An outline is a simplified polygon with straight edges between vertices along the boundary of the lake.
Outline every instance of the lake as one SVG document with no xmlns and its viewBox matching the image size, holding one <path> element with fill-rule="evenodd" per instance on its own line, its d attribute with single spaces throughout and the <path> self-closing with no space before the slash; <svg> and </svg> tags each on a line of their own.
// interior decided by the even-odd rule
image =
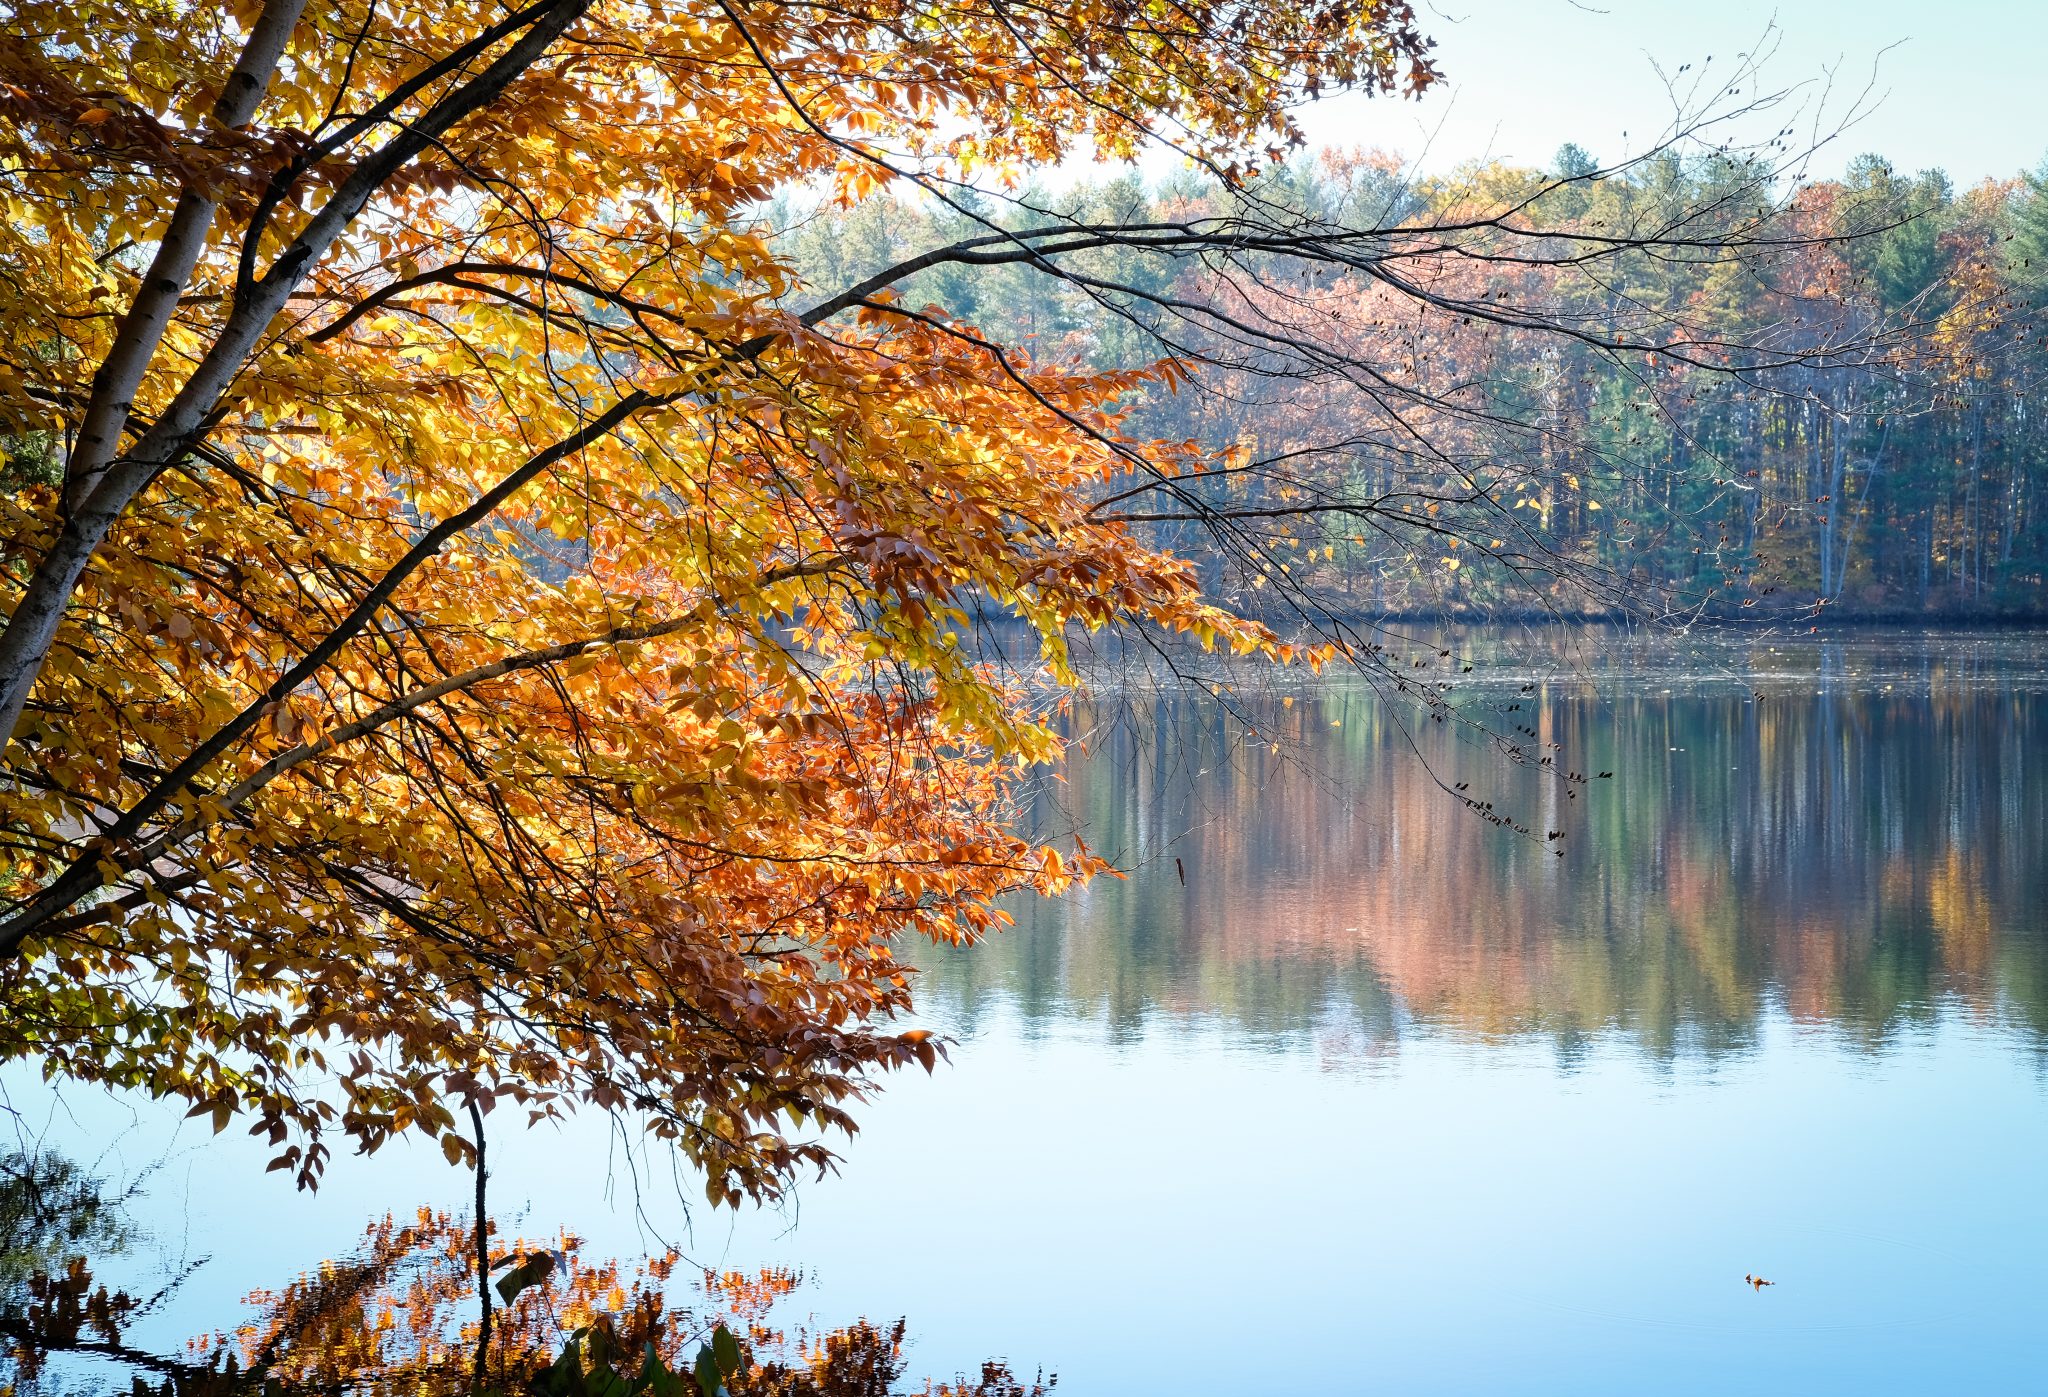
<svg viewBox="0 0 2048 1397">
<path fill-rule="evenodd" d="M 596 1123 L 493 1142 L 496 1199 L 534 1232 L 571 1225 L 598 1251 L 632 1252 L 671 1236 L 712 1265 L 796 1264 L 813 1275 L 795 1303 L 828 1321 L 909 1316 L 912 1373 L 948 1376 L 993 1355 L 1058 1372 L 1060 1394 L 1335 1392 L 1445 1394 L 2014 1391 L 2040 1381 L 2048 1318 L 2048 633 L 1998 630 L 1670 638 L 1601 631 L 1417 632 L 1423 675 L 1585 781 L 1567 780 L 1345 676 L 1267 680 L 1219 670 L 1220 697 L 1110 666 L 1068 723 L 1087 746 L 1020 814 L 1040 833 L 1078 833 L 1127 872 L 1062 902 L 1017 907 L 1018 926 L 984 947 L 920 953 L 926 1022 L 953 1037 L 950 1066 L 891 1083 L 833 1179 L 805 1185 L 780 1214 L 698 1215 L 688 1233 L 668 1176 Z M 159 1325 L 168 1338 L 221 1324 L 231 1298 L 346 1249 L 369 1213 L 426 1201 L 462 1208 L 471 1183 L 422 1150 L 345 1162 L 313 1201 L 265 1175 L 254 1143 L 175 1124 L 176 1112 L 72 1090 L 54 1117 L 19 1075 L 8 1098 L 58 1144 L 121 1133 L 104 1161 L 118 1172 L 173 1151 L 152 1182 L 144 1219 L 168 1256 L 212 1256 Z M 1512 834 L 1467 800 L 1531 828 Z"/>
</svg>

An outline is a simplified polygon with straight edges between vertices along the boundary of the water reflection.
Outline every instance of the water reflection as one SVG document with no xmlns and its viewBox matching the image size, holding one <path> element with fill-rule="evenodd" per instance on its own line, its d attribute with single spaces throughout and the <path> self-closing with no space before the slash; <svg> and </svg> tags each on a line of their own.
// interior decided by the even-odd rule
<svg viewBox="0 0 2048 1397">
<path fill-rule="evenodd" d="M 1619 1035 L 1652 1061 L 1748 1050 L 1773 1011 L 1871 1046 L 1952 1010 L 2010 1029 L 2039 1050 L 2048 1028 L 2048 733 L 2048 681 L 2038 632 L 1647 644 L 1595 633 L 1550 640 L 1526 669 L 1509 637 L 1459 636 L 1457 650 L 1483 656 L 1464 696 L 1515 711 L 1565 769 L 1614 775 L 1577 784 L 1506 766 L 1496 750 L 1427 723 L 1418 732 L 1362 686 L 1336 681 L 1244 697 L 1256 739 L 1211 701 L 1181 693 L 1107 693 L 1075 710 L 1070 725 L 1089 747 L 1032 797 L 1027 819 L 1041 832 L 1074 830 L 1130 872 L 1060 904 L 1020 904 L 1016 930 L 966 953 L 923 953 L 925 1003 L 968 1026 L 999 997 L 1032 1022 L 1083 1014 L 1128 1037 L 1156 1013 L 1217 1015 L 1254 1041 L 1291 1047 L 1313 1034 L 1326 1055 L 1387 1056 L 1416 1033 L 1549 1041 L 1568 1067 L 1592 1035 Z M 1445 794 L 1460 783 L 1555 842 L 1507 835 Z"/>
<path fill-rule="evenodd" d="M 1573 770 L 1616 772 L 1571 792 L 1430 725 L 1418 757 L 1387 706 L 1340 682 L 1243 696 L 1261 735 L 1251 742 L 1211 703 L 1108 685 L 1072 721 L 1092 747 L 1025 812 L 1042 831 L 1079 830 L 1132 873 L 1060 904 L 1019 904 L 1020 927 L 962 954 L 919 949 L 922 1000 L 959 1039 L 950 1068 L 898 1075 L 862 1113 L 840 1174 L 804 1185 L 791 1212 L 696 1215 L 691 1254 L 720 1268 L 801 1267 L 820 1314 L 912 1319 L 915 1370 L 955 1373 L 996 1352 L 1061 1371 L 1060 1394 L 1370 1392 L 1452 1395 L 2027 1392 L 2039 1388 L 2041 1297 L 2048 1294 L 2048 1149 L 2044 795 L 2048 668 L 2038 632 L 1677 645 L 1608 635 L 1449 638 L 1476 658 L 1459 694 L 1507 706 Z M 242 1293 L 353 1246 L 365 1217 L 418 1198 L 459 1208 L 473 1182 L 427 1149 L 339 1159 L 315 1200 L 262 1171 L 268 1147 L 233 1131 L 216 1138 L 148 1102 L 63 1109 L 91 1148 L 173 1155 L 149 1228 L 213 1259 L 158 1321 L 165 1344 L 220 1323 Z M 624 1158 L 600 1119 L 492 1136 L 493 1196 L 530 1231 L 572 1226 L 601 1254 L 637 1255 L 681 1228 L 659 1151 Z M 1511 838 L 1449 800 L 1430 771 L 1564 842 Z"/>
</svg>

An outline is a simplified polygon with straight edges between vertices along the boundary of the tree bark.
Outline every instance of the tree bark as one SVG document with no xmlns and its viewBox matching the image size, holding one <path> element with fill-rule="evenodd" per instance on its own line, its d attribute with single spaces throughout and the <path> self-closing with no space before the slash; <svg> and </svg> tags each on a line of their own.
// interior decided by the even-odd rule
<svg viewBox="0 0 2048 1397">
<path fill-rule="evenodd" d="M 530 28 L 472 81 L 441 97 L 429 110 L 361 162 L 258 281 L 243 290 L 216 340 L 162 415 L 129 453 L 111 460 L 75 509 L 66 513 L 58 539 L 36 568 L 0 638 L 0 739 L 12 737 L 80 577 L 109 530 L 158 473 L 182 460 L 201 440 L 227 392 L 286 300 L 386 181 L 464 117 L 496 100 L 588 7 L 592 0 L 562 0 L 536 9 Z"/>
<path fill-rule="evenodd" d="M 218 204 L 205 189 L 188 185 L 183 192 L 109 353 L 96 374 L 74 446 L 66 463 L 64 513 L 73 513 L 92 492 L 117 451 L 137 391 L 204 248 Z M 211 112 L 213 120 L 225 128 L 240 128 L 252 120 L 302 12 L 306 0 L 268 0 Z"/>
</svg>

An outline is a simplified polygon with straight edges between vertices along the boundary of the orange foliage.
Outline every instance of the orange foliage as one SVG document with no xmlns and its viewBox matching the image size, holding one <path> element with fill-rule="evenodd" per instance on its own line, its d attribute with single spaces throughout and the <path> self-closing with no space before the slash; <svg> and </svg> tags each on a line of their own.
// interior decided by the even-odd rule
<svg viewBox="0 0 2048 1397">
<path fill-rule="evenodd" d="M 1065 631 L 1137 619 L 1238 650 L 1295 651 L 1202 599 L 1191 567 L 1088 508 L 1091 490 L 1136 461 L 1171 475 L 1183 449 L 1123 438 L 1119 399 L 1177 368 L 1103 374 L 1037 364 L 944 317 L 894 305 L 885 284 L 803 288 L 757 226 L 760 199 L 799 186 L 857 202 L 914 166 L 925 179 L 1131 148 L 1156 127 L 1244 173 L 1296 138 L 1288 104 L 1324 86 L 1419 87 L 1432 75 L 1408 5 L 1186 5 L 1142 22 L 1100 0 L 1021 10 L 897 0 L 861 10 L 630 0 L 161 6 L 66 1 L 11 6 L 0 31 L 0 433 L 64 446 L 48 475 L 14 474 L 0 509 L 0 737 L 11 732 L 0 789 L 0 1058 L 185 1101 L 220 1127 L 243 1115 L 305 1186 L 318 1180 L 335 1131 L 367 1150 L 414 1130 L 466 1159 L 459 1104 L 634 1112 L 702 1169 L 714 1203 L 777 1192 L 798 1167 L 830 1164 L 822 1142 L 882 1068 L 935 1062 L 938 1045 L 887 1024 L 910 1003 L 896 938 L 974 939 L 1002 922 L 991 901 L 1020 887 L 1053 893 L 1102 864 L 1018 839 L 1003 822 L 1008 775 L 1057 751 L 1042 705 L 959 643 L 971 608 L 1025 621 L 1048 673 L 1066 680 Z"/>
</svg>

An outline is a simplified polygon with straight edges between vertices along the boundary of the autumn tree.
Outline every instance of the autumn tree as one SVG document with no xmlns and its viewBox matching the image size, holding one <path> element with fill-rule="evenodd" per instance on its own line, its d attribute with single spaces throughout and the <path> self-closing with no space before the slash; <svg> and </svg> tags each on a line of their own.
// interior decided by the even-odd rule
<svg viewBox="0 0 2048 1397">
<path fill-rule="evenodd" d="M 1554 287 L 1659 258 L 1697 270 L 1782 254 L 1773 169 L 1547 228 L 1543 181 L 1471 182 L 1423 198 L 1310 200 L 1284 183 L 1297 101 L 1344 86 L 1398 94 L 1435 76 L 1408 5 L 877 0 L 848 9 L 716 0 L 179 5 L 14 4 L 0 32 L 0 407 L 6 439 L 0 777 L 0 1052 L 64 1076 L 167 1095 L 266 1135 L 302 1184 L 316 1182 L 337 1131 L 365 1150 L 415 1130 L 468 1158 L 459 1111 L 508 1103 L 536 1119 L 583 1105 L 633 1114 L 702 1170 L 713 1202 L 774 1193 L 884 1069 L 935 1060 L 936 1044 L 890 1023 L 910 1002 L 903 945 L 983 936 L 1009 890 L 1055 891 L 1102 867 L 1086 850 L 1033 845 L 1005 820 L 1009 774 L 1050 757 L 1070 635 L 1116 625 L 1285 660 L 1388 663 L 1310 610 L 1292 560 L 1312 519 L 1438 544 L 1516 532 L 1540 570 L 1556 555 L 1512 510 L 1563 466 L 1445 335 L 1543 337 L 1605 358 L 1759 371 L 1788 357 L 1710 336 L 1690 310 L 1624 292 L 1561 301 Z M 1074 155 L 1119 161 L 1164 140 L 1198 173 L 1176 204 L 1060 207 L 1029 176 Z M 1345 401 L 1278 449 L 1170 429 L 1168 404 L 1244 385 L 1291 412 L 1310 391 Z M 1118 327 L 1126 365 L 1018 329 L 962 292 L 1005 278 Z M 803 277 L 777 208 L 878 215 L 869 261 Z M 1339 282 L 1415 322 L 1398 340 L 1353 333 L 1330 309 Z M 918 210 L 938 235 L 924 247 L 892 247 L 889 208 Z M 973 635 L 1006 618 L 1033 641 L 993 663 Z M 1282 604 L 1263 621 L 1222 605 L 1258 582 Z M 1587 189 L 1616 172 L 1573 167 L 1562 184 Z M 1355 465 L 1396 463 L 1365 492 Z"/>
</svg>

